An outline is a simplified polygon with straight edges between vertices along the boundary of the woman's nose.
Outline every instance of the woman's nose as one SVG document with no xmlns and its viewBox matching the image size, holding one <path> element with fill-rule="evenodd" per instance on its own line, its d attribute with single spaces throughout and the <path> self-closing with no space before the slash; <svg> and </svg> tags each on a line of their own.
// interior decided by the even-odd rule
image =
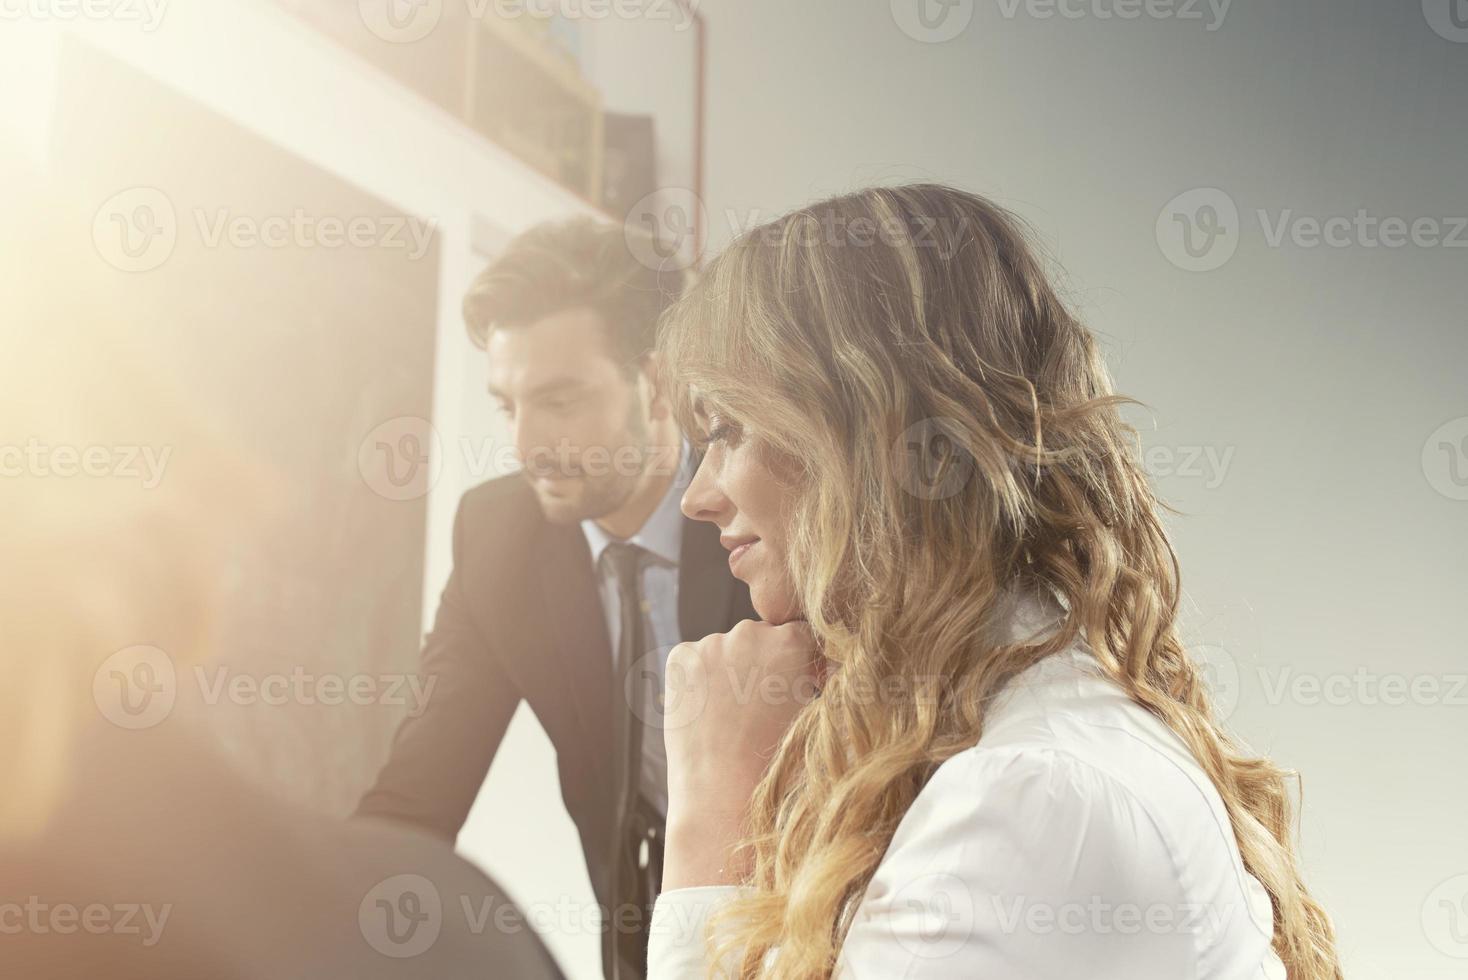
<svg viewBox="0 0 1468 980">
<path fill-rule="evenodd" d="M 709 458 L 705 455 L 681 499 L 681 511 L 691 519 L 712 522 L 721 525 L 728 522 L 722 518 L 732 512 L 732 505 L 719 487 L 715 467 L 710 465 Z"/>
</svg>

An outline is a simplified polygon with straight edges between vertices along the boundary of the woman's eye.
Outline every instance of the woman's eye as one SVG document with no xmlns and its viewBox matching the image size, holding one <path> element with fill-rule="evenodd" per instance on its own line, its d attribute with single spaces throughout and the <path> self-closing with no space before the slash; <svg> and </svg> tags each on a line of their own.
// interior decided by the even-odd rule
<svg viewBox="0 0 1468 980">
<path fill-rule="evenodd" d="M 710 444 L 717 442 L 726 442 L 731 441 L 737 436 L 738 428 L 734 423 L 720 420 L 715 422 L 710 429 L 705 441 Z"/>
</svg>

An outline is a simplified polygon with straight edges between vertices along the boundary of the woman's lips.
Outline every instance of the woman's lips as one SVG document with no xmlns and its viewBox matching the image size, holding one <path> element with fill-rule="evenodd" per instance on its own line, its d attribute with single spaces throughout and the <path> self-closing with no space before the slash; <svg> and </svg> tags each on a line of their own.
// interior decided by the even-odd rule
<svg viewBox="0 0 1468 980">
<path fill-rule="evenodd" d="M 728 556 L 728 563 L 732 572 L 737 576 L 738 563 L 750 550 L 758 542 L 758 538 L 756 540 L 744 543 L 733 549 Z"/>
</svg>

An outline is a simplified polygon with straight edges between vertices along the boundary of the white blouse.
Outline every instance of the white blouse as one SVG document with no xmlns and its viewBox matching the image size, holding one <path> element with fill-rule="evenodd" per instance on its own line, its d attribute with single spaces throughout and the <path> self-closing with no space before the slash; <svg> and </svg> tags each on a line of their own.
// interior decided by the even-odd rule
<svg viewBox="0 0 1468 980">
<path fill-rule="evenodd" d="M 995 701 L 978 744 L 943 762 L 909 808 L 867 888 L 840 952 L 835 977 L 845 980 L 988 980 L 1247 980 L 1285 978 L 1284 966 L 1271 949 L 1272 909 L 1266 890 L 1243 866 L 1227 813 L 1212 783 L 1178 736 L 1100 673 L 1087 647 L 1081 642 L 1017 675 Z M 698 980 L 710 974 L 704 939 L 709 914 L 738 890 L 732 885 L 668 890 L 657 899 L 651 925 L 648 980 Z M 1011 634 L 1033 636 L 1061 610 L 1055 600 L 1026 597 L 1015 614 Z"/>
</svg>

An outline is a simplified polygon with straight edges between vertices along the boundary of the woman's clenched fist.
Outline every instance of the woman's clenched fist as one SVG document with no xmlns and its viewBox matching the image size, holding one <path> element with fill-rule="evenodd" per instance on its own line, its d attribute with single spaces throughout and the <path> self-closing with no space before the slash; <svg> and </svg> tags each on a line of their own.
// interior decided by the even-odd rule
<svg viewBox="0 0 1468 980">
<path fill-rule="evenodd" d="M 746 808 L 777 747 L 797 714 L 819 694 L 824 664 L 807 624 L 800 620 L 780 625 L 745 619 L 728 632 L 677 645 L 669 654 L 666 673 L 664 722 L 668 772 L 669 806 L 663 889 L 739 882 L 747 869 L 735 864 L 733 850 L 743 833 Z"/>
</svg>

